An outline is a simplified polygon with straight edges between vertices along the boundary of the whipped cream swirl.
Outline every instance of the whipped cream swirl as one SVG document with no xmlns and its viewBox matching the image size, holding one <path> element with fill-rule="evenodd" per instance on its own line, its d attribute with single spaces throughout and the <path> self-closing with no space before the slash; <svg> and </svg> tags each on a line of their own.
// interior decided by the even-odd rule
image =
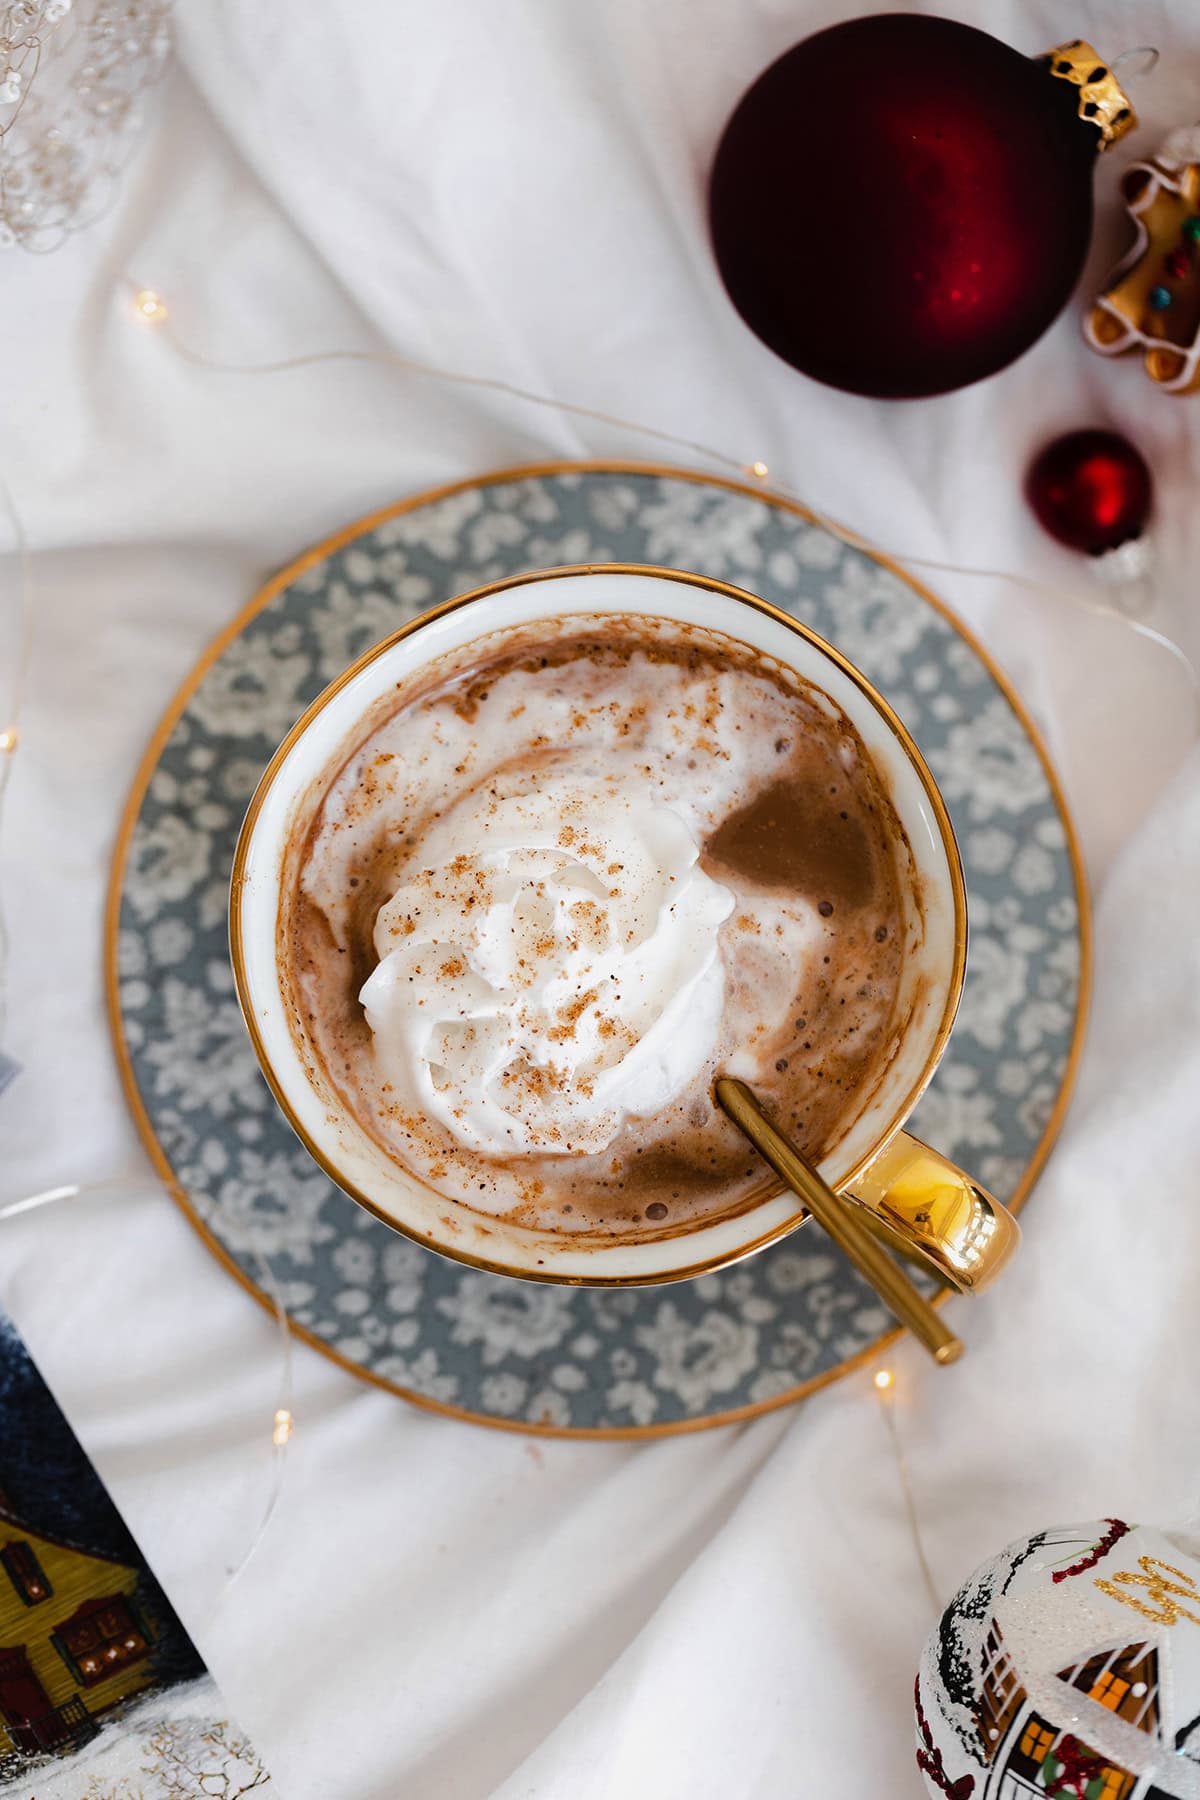
<svg viewBox="0 0 1200 1800">
<path fill-rule="evenodd" d="M 596 1153 L 611 1143 L 627 1116 L 652 1115 L 684 1092 L 712 1055 L 721 1023 L 725 981 L 717 935 L 736 898 L 698 867 L 698 846 L 686 821 L 635 782 L 573 768 L 570 772 L 530 771 L 469 793 L 425 831 L 406 862 L 403 883 L 378 913 L 373 941 L 380 961 L 360 993 L 381 1073 L 442 1123 L 461 1145 L 493 1156 Z"/>
</svg>

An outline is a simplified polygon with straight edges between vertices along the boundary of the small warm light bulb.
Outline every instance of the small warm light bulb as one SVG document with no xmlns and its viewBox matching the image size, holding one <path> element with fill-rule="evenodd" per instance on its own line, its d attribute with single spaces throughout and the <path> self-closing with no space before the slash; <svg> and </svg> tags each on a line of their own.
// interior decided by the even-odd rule
<svg viewBox="0 0 1200 1800">
<path fill-rule="evenodd" d="M 881 1369 L 874 1375 L 874 1386 L 881 1392 L 885 1392 L 893 1387 L 895 1379 L 893 1372 L 888 1369 Z"/>
<path fill-rule="evenodd" d="M 275 1446 L 280 1447 L 287 1444 L 293 1432 L 293 1416 L 289 1410 L 280 1408 L 275 1412 L 273 1428 L 273 1442 Z"/>
<path fill-rule="evenodd" d="M 168 317 L 168 309 L 162 298 L 154 289 L 143 289 L 137 294 L 134 304 L 136 316 L 147 323 L 160 323 Z"/>
<path fill-rule="evenodd" d="M 769 476 L 769 468 L 767 464 L 759 459 L 749 465 L 748 472 L 756 478 L 764 481 Z"/>
<path fill-rule="evenodd" d="M 11 727 L 0 730 L 0 754 L 10 754 L 16 750 L 18 743 L 18 733 L 16 727 Z"/>
</svg>

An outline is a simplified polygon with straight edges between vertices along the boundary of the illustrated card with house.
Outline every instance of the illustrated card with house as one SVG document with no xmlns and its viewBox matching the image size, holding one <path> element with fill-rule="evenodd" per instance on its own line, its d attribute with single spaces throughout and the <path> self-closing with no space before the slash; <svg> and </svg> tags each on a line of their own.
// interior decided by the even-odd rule
<svg viewBox="0 0 1200 1800">
<path fill-rule="evenodd" d="M 0 1795 L 6 1800 L 232 1800 L 276 1792 L 247 1737 L 230 1718 L 224 1700 L 7 1315 L 0 1308 Z"/>
</svg>

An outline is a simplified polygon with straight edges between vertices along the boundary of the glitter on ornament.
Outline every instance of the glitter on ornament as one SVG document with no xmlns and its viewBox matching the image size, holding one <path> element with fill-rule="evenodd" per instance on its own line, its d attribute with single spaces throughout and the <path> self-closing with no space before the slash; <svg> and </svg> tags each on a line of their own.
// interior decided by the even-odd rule
<svg viewBox="0 0 1200 1800">
<path fill-rule="evenodd" d="M 1120 1538 L 1128 1534 L 1131 1528 L 1119 1519 L 1106 1520 L 1110 1530 L 1088 1552 L 1083 1558 L 1065 1568 L 1055 1569 L 1051 1580 L 1056 1584 L 1083 1573 L 1097 1565 Z"/>
<path fill-rule="evenodd" d="M 926 1647 L 916 1685 L 917 1761 L 930 1795 L 965 1800 L 1057 1800 L 1191 1800 L 1200 1795 L 1200 1538 L 1112 1520 L 1058 1527 L 1018 1541 L 976 1572 L 952 1600 Z"/>
</svg>

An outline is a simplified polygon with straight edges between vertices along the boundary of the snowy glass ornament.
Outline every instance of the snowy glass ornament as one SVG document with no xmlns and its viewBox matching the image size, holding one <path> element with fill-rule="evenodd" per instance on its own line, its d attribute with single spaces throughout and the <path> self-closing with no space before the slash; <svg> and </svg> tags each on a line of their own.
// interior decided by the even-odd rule
<svg viewBox="0 0 1200 1800">
<path fill-rule="evenodd" d="M 916 1686 L 917 1760 L 930 1795 L 972 1800 L 1200 1800 L 1200 1536 L 1109 1520 L 1045 1530 L 1018 1542 L 977 1571 L 952 1599 L 925 1650 Z"/>
<path fill-rule="evenodd" d="M 142 119 L 141 97 L 162 72 L 168 55 L 170 0 L 0 0 L 0 249 L 19 247 L 39 253 L 56 248 L 70 233 L 95 221 L 112 201 L 119 176 L 136 143 Z"/>
</svg>

